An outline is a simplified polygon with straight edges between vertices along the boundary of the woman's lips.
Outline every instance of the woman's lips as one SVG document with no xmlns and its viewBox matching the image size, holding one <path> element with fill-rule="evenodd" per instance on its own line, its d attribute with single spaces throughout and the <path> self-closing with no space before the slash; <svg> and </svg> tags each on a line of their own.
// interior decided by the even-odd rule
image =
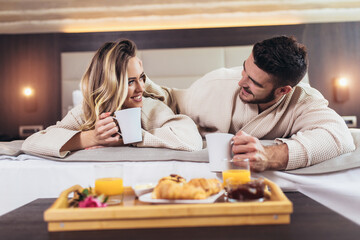
<svg viewBox="0 0 360 240">
<path fill-rule="evenodd" d="M 140 96 L 135 96 L 130 98 L 137 102 L 141 102 L 142 100 L 142 95 L 138 95 Z"/>
</svg>

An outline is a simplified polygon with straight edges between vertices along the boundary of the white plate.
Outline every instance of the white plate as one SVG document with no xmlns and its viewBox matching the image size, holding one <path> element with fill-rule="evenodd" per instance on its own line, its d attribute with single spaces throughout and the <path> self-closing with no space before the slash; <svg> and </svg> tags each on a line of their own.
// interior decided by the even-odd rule
<svg viewBox="0 0 360 240">
<path fill-rule="evenodd" d="M 136 196 L 138 197 L 142 195 L 153 191 L 153 190 L 156 185 L 155 183 L 147 183 L 143 184 L 137 184 L 133 186 L 132 187 L 134 191 Z"/>
<path fill-rule="evenodd" d="M 213 195 L 205 199 L 194 200 L 186 199 L 175 200 L 163 199 L 153 199 L 151 196 L 152 193 L 151 192 L 140 196 L 139 199 L 142 202 L 152 203 L 165 204 L 191 204 L 208 203 L 212 203 L 216 201 L 224 192 L 224 190 L 222 190 L 217 194 Z"/>
</svg>

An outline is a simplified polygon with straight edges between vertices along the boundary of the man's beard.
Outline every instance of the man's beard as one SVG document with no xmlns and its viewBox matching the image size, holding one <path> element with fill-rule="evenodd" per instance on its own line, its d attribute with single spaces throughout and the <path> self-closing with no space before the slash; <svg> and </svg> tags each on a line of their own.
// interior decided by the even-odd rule
<svg viewBox="0 0 360 240">
<path fill-rule="evenodd" d="M 268 103 L 274 100 L 275 98 L 275 88 L 273 88 L 269 94 L 265 97 L 261 99 L 247 100 L 242 99 L 241 96 L 242 95 L 239 95 L 240 99 L 245 103 L 254 104 L 259 104 Z M 254 96 L 254 94 L 247 88 L 242 87 L 246 92 Z"/>
</svg>

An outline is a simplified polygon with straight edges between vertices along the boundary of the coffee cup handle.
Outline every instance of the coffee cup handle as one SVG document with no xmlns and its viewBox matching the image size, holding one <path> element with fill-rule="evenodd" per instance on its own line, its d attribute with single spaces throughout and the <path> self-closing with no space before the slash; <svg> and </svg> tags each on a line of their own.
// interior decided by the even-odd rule
<svg viewBox="0 0 360 240">
<path fill-rule="evenodd" d="M 113 120 L 117 126 L 119 130 L 119 131 L 114 134 L 118 134 L 122 139 L 122 133 L 120 131 L 120 126 L 116 118 L 117 117 L 111 116 L 113 119 Z"/>
<path fill-rule="evenodd" d="M 234 144 L 234 140 L 232 140 L 230 141 L 230 145 L 231 157 L 233 158 L 235 154 L 234 153 L 232 150 L 232 148 Z"/>
<path fill-rule="evenodd" d="M 232 146 L 234 145 L 234 141 L 232 139 L 230 142 L 231 159 L 230 160 L 227 158 L 222 159 L 222 161 L 227 162 L 233 162 L 233 160 L 234 154 L 232 150 Z"/>
</svg>

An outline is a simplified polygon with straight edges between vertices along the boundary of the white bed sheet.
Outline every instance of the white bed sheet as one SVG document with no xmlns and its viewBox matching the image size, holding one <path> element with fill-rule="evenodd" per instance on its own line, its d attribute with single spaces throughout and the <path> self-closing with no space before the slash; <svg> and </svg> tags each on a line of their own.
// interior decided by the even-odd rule
<svg viewBox="0 0 360 240">
<path fill-rule="evenodd" d="M 172 161 L 144 162 L 125 162 L 117 163 L 111 162 L 107 163 L 103 162 L 62 162 L 48 160 L 24 154 L 17 157 L 5 156 L 0 156 L 0 215 L 4 214 L 12 210 L 38 198 L 57 198 L 62 191 L 76 184 L 78 184 L 84 187 L 93 186 L 95 181 L 94 172 L 94 165 L 101 164 L 123 164 L 124 168 L 124 185 L 130 186 L 136 183 L 157 182 L 160 178 L 168 175 L 174 173 L 178 174 L 188 179 L 195 177 L 204 177 L 209 178 L 216 177 L 216 174 L 211 172 L 207 163 L 203 163 Z"/>
<path fill-rule="evenodd" d="M 23 154 L 17 157 L 0 156 L 0 186 L 1 190 L 0 203 L 0 215 L 4 214 L 29 202 L 39 198 L 57 198 L 61 192 L 72 185 L 79 184 L 84 187 L 90 186 L 94 186 L 94 165 L 99 164 L 113 164 L 115 163 L 82 162 L 60 162 L 48 160 L 24 154 Z M 306 195 L 360 225 L 360 190 L 359 186 L 360 178 L 360 168 L 331 173 L 312 175 L 298 175 L 275 171 L 266 172 L 261 174 L 256 174 L 256 176 L 263 176 L 275 182 L 285 191 L 298 191 Z M 161 161 L 157 162 L 123 162 L 118 164 L 124 164 L 124 184 L 130 186 L 136 183 L 155 182 L 162 177 L 174 173 L 181 175 L 187 179 L 198 177 L 214 178 L 222 176 L 210 171 L 208 163 L 177 161 Z"/>
</svg>

